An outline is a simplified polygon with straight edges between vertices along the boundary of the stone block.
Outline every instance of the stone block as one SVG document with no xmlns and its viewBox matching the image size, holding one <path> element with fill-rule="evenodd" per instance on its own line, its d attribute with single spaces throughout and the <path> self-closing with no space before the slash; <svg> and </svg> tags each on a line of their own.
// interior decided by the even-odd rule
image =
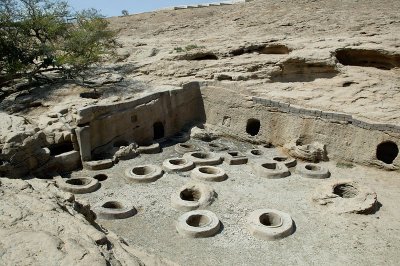
<svg viewBox="0 0 400 266">
<path fill-rule="evenodd" d="M 114 164 L 113 160 L 109 159 L 104 159 L 106 160 L 92 161 L 87 161 L 82 164 L 84 169 L 93 170 L 101 170 L 111 168 Z"/>
<path fill-rule="evenodd" d="M 235 165 L 246 164 L 248 161 L 248 157 L 247 157 L 239 152 L 237 151 L 228 151 L 224 157 L 224 161 L 228 164 L 231 165 Z"/>
<path fill-rule="evenodd" d="M 90 126 L 86 126 L 84 127 L 79 127 L 76 129 L 76 133 L 78 142 L 80 149 L 80 153 L 82 161 L 87 161 L 91 160 L 91 141 L 90 130 Z"/>
<path fill-rule="evenodd" d="M 81 159 L 80 155 L 78 151 L 72 151 L 57 155 L 55 156 L 55 160 L 58 162 L 59 168 L 58 170 L 62 172 L 67 172 L 71 171 L 76 170 L 81 166 Z"/>
</svg>

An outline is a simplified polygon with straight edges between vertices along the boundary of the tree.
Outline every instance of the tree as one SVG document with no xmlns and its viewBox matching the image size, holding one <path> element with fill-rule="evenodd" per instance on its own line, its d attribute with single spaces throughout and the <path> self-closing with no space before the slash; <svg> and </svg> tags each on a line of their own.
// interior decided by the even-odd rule
<svg viewBox="0 0 400 266">
<path fill-rule="evenodd" d="M 0 5 L 0 86 L 17 78 L 26 77 L 31 81 L 43 77 L 43 73 L 50 71 L 58 71 L 60 77 L 67 78 L 83 77 L 83 72 L 94 64 L 101 62 L 105 55 L 112 53 L 118 45 L 116 41 L 116 33 L 108 28 L 108 22 L 97 11 L 93 9 L 75 13 L 71 13 L 67 3 L 53 0 L 1 0 Z"/>
<path fill-rule="evenodd" d="M 128 10 L 125 10 L 125 9 L 121 11 L 122 15 L 124 16 L 128 16 L 129 14 Z"/>
</svg>

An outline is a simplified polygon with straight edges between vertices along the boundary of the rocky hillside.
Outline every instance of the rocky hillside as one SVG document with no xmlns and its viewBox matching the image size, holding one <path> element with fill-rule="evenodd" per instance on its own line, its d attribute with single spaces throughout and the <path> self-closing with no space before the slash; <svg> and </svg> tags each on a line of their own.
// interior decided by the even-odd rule
<svg viewBox="0 0 400 266">
<path fill-rule="evenodd" d="M 161 11 L 111 19 L 113 27 L 120 31 L 119 38 L 122 45 L 116 64 L 130 78 L 153 84 L 177 84 L 191 80 L 200 80 L 211 84 L 234 88 L 243 93 L 260 96 L 306 107 L 310 107 L 353 114 L 365 120 L 400 124 L 398 104 L 400 95 L 399 79 L 400 55 L 400 26 L 400 1 L 314 1 L 310 0 L 292 1 L 256 0 L 248 3 L 232 5 L 180 10 Z"/>
</svg>

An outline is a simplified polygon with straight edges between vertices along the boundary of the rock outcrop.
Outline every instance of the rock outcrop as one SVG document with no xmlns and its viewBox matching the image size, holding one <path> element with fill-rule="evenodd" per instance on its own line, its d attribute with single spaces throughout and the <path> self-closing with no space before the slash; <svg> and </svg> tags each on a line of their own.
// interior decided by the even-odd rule
<svg viewBox="0 0 400 266">
<path fill-rule="evenodd" d="M 1 265 L 142 265 L 141 261 L 126 249 L 130 249 L 114 235 L 103 231 L 94 221 L 94 216 L 87 204 L 76 201 L 72 194 L 61 192 L 51 183 L 35 180 L 26 181 L 20 180 L 13 180 L 2 178 L 0 182 L 0 243 Z"/>
</svg>

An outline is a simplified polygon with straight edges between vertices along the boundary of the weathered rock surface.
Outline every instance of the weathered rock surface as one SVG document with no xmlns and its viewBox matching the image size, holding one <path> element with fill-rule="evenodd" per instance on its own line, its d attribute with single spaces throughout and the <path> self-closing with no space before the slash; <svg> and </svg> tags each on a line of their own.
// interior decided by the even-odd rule
<svg viewBox="0 0 400 266">
<path fill-rule="evenodd" d="M 358 183 L 351 180 L 335 180 L 326 182 L 324 185 L 318 188 L 313 197 L 313 201 L 323 206 L 327 207 L 329 211 L 340 213 L 346 213 L 369 214 L 374 213 L 378 208 L 377 194 L 372 189 L 358 184 Z"/>
<path fill-rule="evenodd" d="M 35 180 L 29 181 L 0 179 L 0 252 L 2 265 L 114 265 L 140 265 L 141 261 L 133 255 L 125 251 L 122 244 L 109 239 L 106 233 L 102 231 L 93 221 L 94 217 L 87 205 L 77 202 L 72 194 L 60 192 L 53 184 Z"/>
<path fill-rule="evenodd" d="M 284 150 L 290 155 L 293 157 L 306 161 L 313 162 L 317 162 L 327 160 L 328 156 L 327 157 L 325 146 L 322 144 L 318 142 L 314 142 L 309 144 L 301 145 L 300 143 L 296 143 L 296 140 L 284 145 Z"/>
<path fill-rule="evenodd" d="M 149 265 L 172 265 L 173 263 L 165 261 L 129 246 L 123 240 L 113 233 L 106 231 L 94 222 L 95 217 L 87 203 L 76 201 L 74 196 L 70 193 L 62 192 L 55 187 L 54 183 L 45 182 L 40 180 L 33 180 L 25 181 L 0 178 L 0 265 L 145 265 L 138 256 Z"/>
<path fill-rule="evenodd" d="M 349 113 L 368 120 L 382 122 L 400 123 L 397 105 L 399 101 L 399 79 L 400 53 L 398 44 L 399 32 L 399 15 L 400 3 L 396 1 L 380 1 L 370 0 L 361 2 L 347 1 L 338 3 L 337 1 L 288 1 L 256 0 L 245 4 L 228 6 L 181 10 L 168 10 L 111 19 L 112 26 L 120 31 L 119 40 L 123 45 L 119 54 L 130 53 L 127 61 L 136 63 L 136 69 L 127 76 L 154 84 L 176 84 L 195 79 L 228 87 L 250 95 L 259 95 L 267 98 L 311 108 Z M 129 67 L 126 62 L 119 62 L 120 68 Z M 149 56 L 154 48 L 159 51 L 155 56 Z"/>
</svg>

